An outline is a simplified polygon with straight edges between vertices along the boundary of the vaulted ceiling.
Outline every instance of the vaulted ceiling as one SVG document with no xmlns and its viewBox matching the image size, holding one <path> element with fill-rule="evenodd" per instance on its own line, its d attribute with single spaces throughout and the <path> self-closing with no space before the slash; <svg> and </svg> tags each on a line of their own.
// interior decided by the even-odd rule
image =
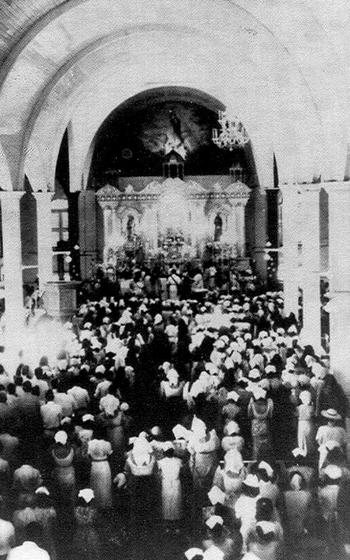
<svg viewBox="0 0 350 560">
<path fill-rule="evenodd" d="M 141 0 L 131 3 L 126 0 L 3 0 L 0 9 L 0 160 L 3 188 L 22 189 L 24 172 L 29 176 L 34 188 L 45 188 L 52 183 L 56 159 L 63 133 L 68 126 L 72 159 L 72 182 L 79 188 L 89 162 L 96 132 L 103 121 L 114 108 L 139 92 L 165 86 L 187 87 L 211 96 L 241 118 L 251 136 L 261 183 L 267 186 L 271 178 L 271 159 L 275 152 L 281 181 L 311 181 L 320 175 L 324 180 L 343 179 L 346 161 L 349 124 L 349 43 L 350 11 L 347 0 L 296 0 L 292 3 L 284 0 Z"/>
</svg>

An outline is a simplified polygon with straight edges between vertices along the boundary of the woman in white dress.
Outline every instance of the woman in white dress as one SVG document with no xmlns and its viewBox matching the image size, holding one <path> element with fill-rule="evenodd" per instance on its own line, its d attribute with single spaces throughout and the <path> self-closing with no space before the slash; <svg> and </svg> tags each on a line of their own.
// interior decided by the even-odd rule
<svg viewBox="0 0 350 560">
<path fill-rule="evenodd" d="M 252 525 L 255 521 L 256 513 L 256 505 L 259 498 L 259 494 L 260 490 L 258 476 L 251 474 L 249 474 L 244 481 L 242 487 L 242 495 L 238 498 L 234 507 L 236 517 L 241 523 L 240 531 L 243 539 L 243 546 L 242 551 L 246 553 L 247 547 L 247 538 Z"/>
<path fill-rule="evenodd" d="M 164 446 L 164 457 L 158 461 L 158 472 L 161 482 L 161 506 L 162 518 L 168 527 L 173 524 L 180 521 L 182 517 L 182 485 L 181 478 L 182 462 L 180 458 L 174 456 L 174 446 L 171 442 L 167 442 Z"/>
<path fill-rule="evenodd" d="M 195 520 L 200 514 L 201 509 L 205 504 L 207 500 L 207 494 L 212 485 L 213 478 L 218 462 L 218 450 L 220 445 L 220 441 L 215 430 L 209 431 L 202 420 L 196 418 L 192 425 L 193 433 L 188 445 L 188 450 L 190 454 L 190 462 L 189 464 L 192 475 L 193 483 L 193 508 L 192 512 Z"/>
<path fill-rule="evenodd" d="M 301 403 L 297 408 L 298 420 L 298 447 L 306 452 L 307 455 L 312 455 L 315 449 L 315 426 L 314 421 L 315 413 L 312 401 L 312 396 L 310 391 L 302 391 L 299 396 Z"/>
<path fill-rule="evenodd" d="M 108 459 L 112 452 L 112 447 L 110 442 L 103 439 L 92 439 L 88 445 L 88 453 L 91 459 L 90 486 L 94 492 L 96 507 L 101 510 L 106 510 L 112 507 L 112 481 L 110 465 Z"/>
<path fill-rule="evenodd" d="M 219 466 L 216 471 L 214 477 L 213 484 L 221 489 L 225 494 L 225 505 L 231 508 L 234 508 L 235 504 L 241 493 L 242 485 L 245 478 L 246 478 L 247 472 L 242 459 L 241 453 L 237 449 L 233 449 L 226 452 L 224 459 L 223 467 Z"/>
</svg>

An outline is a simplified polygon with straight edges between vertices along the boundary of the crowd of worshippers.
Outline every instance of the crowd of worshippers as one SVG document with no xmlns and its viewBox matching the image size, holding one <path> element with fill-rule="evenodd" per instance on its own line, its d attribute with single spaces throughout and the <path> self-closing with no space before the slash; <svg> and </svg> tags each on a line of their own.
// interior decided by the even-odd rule
<svg viewBox="0 0 350 560">
<path fill-rule="evenodd" d="M 260 278 L 248 267 L 237 268 L 231 265 L 226 259 L 219 265 L 209 261 L 200 266 L 190 262 L 168 265 L 161 262 L 156 262 L 151 266 L 139 265 L 133 261 L 130 265 L 124 264 L 112 270 L 111 276 L 103 267 L 97 267 L 93 278 L 82 281 L 79 291 L 80 302 L 86 299 L 99 299 L 104 296 L 120 298 L 126 291 L 130 296 L 176 300 L 194 297 L 198 300 L 203 299 L 207 293 L 246 294 L 252 294 L 263 286 Z"/>
<path fill-rule="evenodd" d="M 65 324 L 68 342 L 53 364 L 44 356 L 33 370 L 22 358 L 15 372 L 0 370 L 0 556 L 10 560 L 71 558 L 98 558 L 104 546 L 103 520 L 112 519 L 132 540 L 146 538 L 161 526 L 168 535 L 179 535 L 186 545 L 181 553 L 182 560 L 279 560 L 301 549 L 321 557 L 341 558 L 349 542 L 350 472 L 347 466 L 345 421 L 349 404 L 339 384 L 329 370 L 326 358 L 316 355 L 311 346 L 301 347 L 296 322 L 284 315 L 282 294 L 273 292 L 257 295 L 223 296 L 202 302 L 191 300 L 164 301 L 133 297 L 116 301 L 103 300 L 81 304 L 71 322 Z"/>
</svg>

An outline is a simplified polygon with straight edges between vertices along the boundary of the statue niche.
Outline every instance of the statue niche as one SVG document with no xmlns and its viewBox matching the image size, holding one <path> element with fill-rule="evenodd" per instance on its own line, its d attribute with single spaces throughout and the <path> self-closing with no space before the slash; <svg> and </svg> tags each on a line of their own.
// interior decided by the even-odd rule
<svg viewBox="0 0 350 560">
<path fill-rule="evenodd" d="M 219 242 L 222 236 L 223 230 L 223 221 L 220 215 L 218 214 L 217 214 L 214 220 L 214 240 L 215 242 Z"/>
<path fill-rule="evenodd" d="M 127 219 L 126 232 L 127 236 L 126 234 L 127 241 L 131 242 L 134 238 L 135 234 L 135 219 L 133 215 L 128 215 Z"/>
</svg>

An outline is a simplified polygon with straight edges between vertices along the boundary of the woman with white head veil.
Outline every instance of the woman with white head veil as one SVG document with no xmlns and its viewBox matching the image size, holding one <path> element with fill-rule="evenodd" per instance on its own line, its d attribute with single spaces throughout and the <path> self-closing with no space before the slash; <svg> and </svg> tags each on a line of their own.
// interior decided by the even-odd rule
<svg viewBox="0 0 350 560">
<path fill-rule="evenodd" d="M 207 499 L 207 494 L 212 484 L 213 478 L 218 461 L 217 453 L 220 445 L 220 442 L 215 430 L 209 430 L 204 422 L 195 416 L 192 423 L 192 432 L 188 446 L 188 450 L 190 454 L 190 469 L 192 474 L 194 495 L 193 500 L 193 513 L 194 519 L 198 516 Z"/>
<path fill-rule="evenodd" d="M 240 496 L 243 482 L 247 475 L 247 471 L 244 465 L 241 453 L 236 449 L 232 449 L 227 451 L 224 457 L 223 466 L 219 466 L 216 471 L 214 477 L 213 484 L 219 487 L 226 494 L 225 505 L 233 508 L 239 496 Z"/>
<path fill-rule="evenodd" d="M 177 523 L 182 519 L 182 482 L 181 478 L 182 462 L 180 458 L 175 456 L 175 448 L 172 442 L 168 440 L 163 446 L 164 457 L 158 461 L 158 471 L 161 482 L 161 495 L 162 517 L 166 525 L 166 529 L 173 529 L 178 530 Z"/>
<path fill-rule="evenodd" d="M 298 421 L 298 447 L 306 452 L 307 455 L 311 455 L 315 450 L 315 428 L 314 419 L 315 413 L 312 401 L 312 397 L 310 391 L 305 390 L 300 393 L 299 397 L 301 404 L 297 407 Z"/>
<path fill-rule="evenodd" d="M 156 483 L 155 475 L 157 470 L 157 466 L 152 447 L 146 437 L 146 433 L 141 433 L 135 440 L 133 444 L 133 448 L 127 457 L 123 473 L 118 474 L 114 481 L 118 483 L 118 487 L 126 484 L 129 492 L 130 500 L 130 521 L 134 530 L 147 529 L 151 524 L 154 519 L 158 519 Z"/>
</svg>

